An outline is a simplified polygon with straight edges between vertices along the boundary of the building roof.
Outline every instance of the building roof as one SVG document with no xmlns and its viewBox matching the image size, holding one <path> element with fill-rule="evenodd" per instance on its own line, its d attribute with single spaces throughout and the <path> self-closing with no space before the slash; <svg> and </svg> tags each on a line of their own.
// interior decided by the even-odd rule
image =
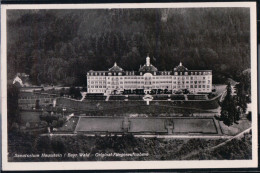
<svg viewBox="0 0 260 173">
<path fill-rule="evenodd" d="M 150 58 L 148 55 L 146 59 L 146 64 L 141 67 L 140 66 L 139 72 L 156 72 L 159 70 L 157 68 L 153 66 L 150 62 Z"/>
<path fill-rule="evenodd" d="M 144 66 L 140 67 L 139 72 L 156 72 L 159 70 L 151 64 L 147 66 L 146 63 Z"/>
<path fill-rule="evenodd" d="M 150 63 L 150 58 L 148 55 L 146 58 L 146 63 L 142 66 L 140 66 L 139 71 L 125 71 L 121 68 L 115 63 L 114 66 L 107 71 L 96 71 L 90 70 L 87 74 L 87 76 L 101 76 L 110 75 L 115 76 L 120 75 L 120 76 L 124 75 L 128 76 L 135 75 L 142 75 L 145 73 L 151 73 L 155 75 L 182 75 L 184 71 L 186 76 L 186 74 L 191 75 L 196 75 L 206 74 L 211 74 L 212 72 L 212 70 L 189 70 L 184 66 L 181 63 L 172 70 L 170 71 L 158 71 L 158 69 Z"/>
<path fill-rule="evenodd" d="M 117 67 L 117 63 L 115 62 L 113 67 L 109 69 L 109 71 L 116 72 L 122 72 L 124 70 L 118 66 Z"/>
<path fill-rule="evenodd" d="M 188 69 L 182 65 L 181 61 L 180 63 L 176 68 L 175 66 L 174 71 L 188 71 Z"/>
</svg>

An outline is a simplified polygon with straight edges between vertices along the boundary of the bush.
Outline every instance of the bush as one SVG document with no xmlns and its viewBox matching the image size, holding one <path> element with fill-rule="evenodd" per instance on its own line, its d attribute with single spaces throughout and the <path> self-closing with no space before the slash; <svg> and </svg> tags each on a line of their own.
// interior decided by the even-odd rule
<svg viewBox="0 0 260 173">
<path fill-rule="evenodd" d="M 250 110 L 247 115 L 247 118 L 250 122 L 252 119 L 252 114 Z"/>
</svg>

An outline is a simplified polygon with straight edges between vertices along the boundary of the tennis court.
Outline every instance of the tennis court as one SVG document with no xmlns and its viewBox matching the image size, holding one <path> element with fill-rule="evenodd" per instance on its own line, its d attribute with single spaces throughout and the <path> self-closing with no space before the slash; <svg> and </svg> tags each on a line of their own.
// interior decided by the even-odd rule
<svg viewBox="0 0 260 173">
<path fill-rule="evenodd" d="M 221 132 L 217 128 L 216 121 L 212 118 L 193 118 L 195 117 L 190 118 L 176 117 L 144 118 L 134 117 L 135 118 L 113 117 L 80 117 L 77 125 L 74 132 L 78 132 L 95 133 L 95 132 L 102 133 L 123 133 L 125 132 L 139 134 L 145 133 L 156 134 L 156 133 L 161 134 L 167 134 L 168 132 L 169 122 L 172 129 L 172 134 L 191 134 L 195 133 L 206 134 L 217 134 Z"/>
</svg>

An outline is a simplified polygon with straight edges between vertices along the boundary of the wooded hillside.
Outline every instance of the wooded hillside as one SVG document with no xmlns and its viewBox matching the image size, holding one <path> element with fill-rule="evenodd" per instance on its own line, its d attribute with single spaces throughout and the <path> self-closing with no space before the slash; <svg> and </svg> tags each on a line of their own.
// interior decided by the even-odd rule
<svg viewBox="0 0 260 173">
<path fill-rule="evenodd" d="M 171 70 L 181 62 L 189 69 L 209 69 L 213 70 L 213 83 L 223 83 L 227 77 L 237 79 L 239 74 L 244 70 L 250 67 L 250 14 L 249 8 L 201 8 L 199 9 L 133 9 L 67 10 L 8 10 L 7 14 L 8 62 L 8 79 L 13 78 L 17 72 L 24 72 L 30 75 L 31 81 L 35 84 L 86 85 L 86 73 L 90 70 L 106 70 L 112 66 L 115 61 L 125 70 L 138 70 L 141 64 L 145 64 L 145 58 L 148 52 L 152 63 L 160 70 Z"/>
</svg>

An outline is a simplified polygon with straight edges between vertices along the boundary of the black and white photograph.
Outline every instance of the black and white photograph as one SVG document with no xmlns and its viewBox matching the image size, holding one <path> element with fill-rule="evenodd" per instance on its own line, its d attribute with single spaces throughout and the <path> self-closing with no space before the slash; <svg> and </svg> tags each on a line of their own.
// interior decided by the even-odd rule
<svg viewBox="0 0 260 173">
<path fill-rule="evenodd" d="M 3 168 L 7 170 L 82 169 L 128 169 L 183 168 L 238 167 L 257 167 L 257 84 L 256 31 L 256 3 L 164 3 L 131 4 L 25 5 L 2 5 L 1 21 L 2 29 L 1 79 L 2 105 Z"/>
</svg>

